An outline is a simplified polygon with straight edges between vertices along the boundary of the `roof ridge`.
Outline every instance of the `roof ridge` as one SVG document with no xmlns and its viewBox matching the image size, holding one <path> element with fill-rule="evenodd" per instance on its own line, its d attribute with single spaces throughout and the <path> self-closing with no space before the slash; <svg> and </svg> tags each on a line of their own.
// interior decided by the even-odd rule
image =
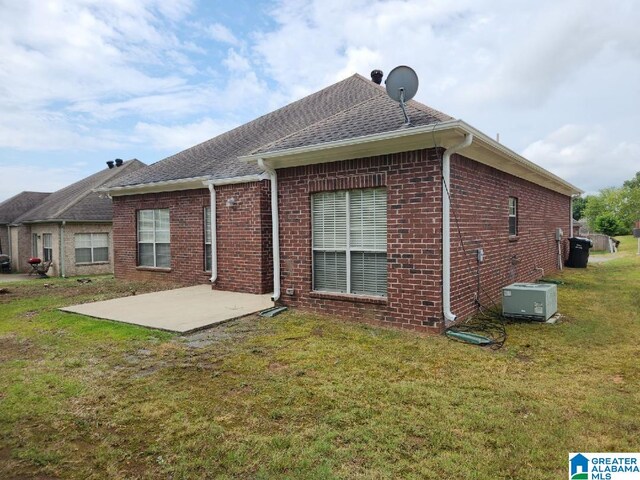
<svg viewBox="0 0 640 480">
<path fill-rule="evenodd" d="M 414 107 L 430 115 L 435 116 L 434 113 L 445 117 L 454 118 L 449 115 L 432 107 L 414 99 L 411 99 L 405 103 L 410 104 Z M 376 88 L 382 93 L 387 94 L 386 87 L 381 84 L 378 84 L 358 73 L 357 72 L 354 76 L 367 83 Z M 438 121 L 444 121 L 439 119 L 438 119 Z"/>
<path fill-rule="evenodd" d="M 292 132 L 271 142 L 259 146 L 250 152 L 250 155 L 256 152 L 267 148 L 295 135 L 297 135 L 330 120 L 335 118 L 359 107 L 367 103 L 372 101 L 375 97 L 372 96 L 358 103 L 354 104 L 349 107 L 339 111 L 327 117 L 321 119 L 316 122 L 298 130 Z"/>
<path fill-rule="evenodd" d="M 74 200 L 64 206 L 58 211 L 54 214 L 49 217 L 53 219 L 61 216 L 65 212 L 69 210 L 76 205 L 82 200 L 91 194 L 94 193 L 94 189 L 99 187 L 103 185 L 117 176 L 124 173 L 124 169 L 128 168 L 132 164 L 133 160 L 137 160 L 138 159 L 133 159 L 123 163 L 124 164 L 120 167 L 109 168 L 115 171 L 110 173 L 104 180 L 92 186 L 88 189 L 82 194 L 77 196 Z"/>
<path fill-rule="evenodd" d="M 228 135 L 232 135 L 236 131 L 241 128 L 246 128 L 267 116 L 270 116 L 279 112 L 285 109 L 294 108 L 295 105 L 308 99 L 311 97 L 317 96 L 330 89 L 334 89 L 339 85 L 344 83 L 354 78 L 364 81 L 368 83 L 374 83 L 366 80 L 362 75 L 356 73 L 352 75 L 325 87 L 320 90 L 310 93 L 298 99 L 284 105 L 274 110 L 265 113 L 233 128 L 201 142 L 191 146 L 184 150 L 182 150 L 150 164 L 148 166 L 156 165 L 157 164 L 182 153 L 183 151 L 193 149 Z"/>
</svg>

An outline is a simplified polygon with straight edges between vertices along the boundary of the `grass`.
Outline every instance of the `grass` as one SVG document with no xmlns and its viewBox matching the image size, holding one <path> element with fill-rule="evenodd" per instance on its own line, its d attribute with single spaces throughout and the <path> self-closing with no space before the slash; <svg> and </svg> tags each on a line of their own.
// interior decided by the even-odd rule
<svg viewBox="0 0 640 480">
<path fill-rule="evenodd" d="M 132 326 L 93 320 L 56 311 L 58 306 L 154 287 L 126 284 L 102 277 L 87 285 L 58 279 L 46 292 L 41 283 L 7 284 L 12 296 L 0 295 L 0 478 L 47 476 L 63 478 L 385 478 L 554 479 L 567 476 L 569 451 L 638 451 L 640 447 L 640 376 L 637 365 L 640 352 L 640 263 L 634 239 L 625 238 L 614 260 L 560 273 L 559 303 L 564 319 L 557 325 L 523 324 L 509 325 L 506 347 L 497 352 L 450 341 L 443 337 L 421 337 L 292 311 L 271 319 L 247 318 L 185 338 Z"/>
</svg>

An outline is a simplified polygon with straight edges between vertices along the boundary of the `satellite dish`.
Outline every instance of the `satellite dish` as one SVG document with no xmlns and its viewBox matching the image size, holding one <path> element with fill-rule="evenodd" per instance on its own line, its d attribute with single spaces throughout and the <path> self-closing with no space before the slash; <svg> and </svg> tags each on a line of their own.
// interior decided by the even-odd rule
<svg viewBox="0 0 640 480">
<path fill-rule="evenodd" d="M 417 92 L 419 83 L 416 72 L 411 68 L 407 66 L 398 66 L 391 71 L 385 81 L 386 91 L 390 98 L 397 102 L 399 102 L 405 118 L 405 125 L 410 126 L 412 125 L 406 112 L 405 103 L 413 98 Z"/>
</svg>

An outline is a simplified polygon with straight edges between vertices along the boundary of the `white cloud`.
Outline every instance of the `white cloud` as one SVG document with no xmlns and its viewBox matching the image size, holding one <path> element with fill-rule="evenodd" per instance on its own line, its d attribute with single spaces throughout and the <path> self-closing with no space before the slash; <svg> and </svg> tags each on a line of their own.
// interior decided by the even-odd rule
<svg viewBox="0 0 640 480">
<path fill-rule="evenodd" d="M 213 39 L 220 42 L 227 43 L 233 45 L 238 45 L 239 41 L 229 28 L 219 23 L 215 23 L 208 26 L 205 30 L 208 35 Z"/>
<path fill-rule="evenodd" d="M 22 152 L 30 150 L 119 150 L 148 148 L 177 149 L 193 144 L 357 72 L 366 75 L 376 67 L 388 72 L 399 63 L 413 66 L 421 77 L 417 100 L 466 120 L 492 136 L 498 131 L 506 145 L 532 158 L 589 191 L 623 179 L 638 163 L 634 129 L 640 120 L 637 101 L 640 72 L 640 1 L 597 2 L 593 0 L 539 1 L 449 0 L 279 0 L 254 7 L 267 10 L 268 18 L 223 24 L 229 17 L 207 18 L 195 0 L 85 0 L 0 2 L 0 147 Z M 609 167 L 603 175 L 592 170 L 615 151 L 619 175 Z"/>
<path fill-rule="evenodd" d="M 12 180 L 10 181 L 0 182 L 0 202 L 22 191 L 54 192 L 82 178 L 89 173 L 84 174 L 82 170 L 79 166 L 61 167 L 50 167 L 38 165 L 28 165 L 9 163 L 2 166 L 3 177 Z M 37 178 L 37 182 L 33 180 Z"/>
<path fill-rule="evenodd" d="M 199 121 L 187 124 L 179 125 L 171 125 L 153 124 L 140 122 L 135 126 L 132 140 L 137 143 L 148 145 L 160 149 L 179 151 L 200 143 L 218 135 L 236 126 L 235 124 L 216 121 L 210 118 L 205 118 Z"/>
<path fill-rule="evenodd" d="M 228 54 L 223 63 L 231 72 L 245 72 L 251 70 L 251 65 L 249 60 L 244 56 L 239 53 L 233 49 L 229 49 Z"/>
<path fill-rule="evenodd" d="M 636 171 L 640 171 L 640 143 L 630 142 L 613 138 L 605 128 L 599 125 L 574 125 L 568 124 L 552 132 L 544 138 L 529 145 L 523 152 L 524 156 L 530 159 L 589 193 L 593 193 L 606 186 L 618 186 L 635 175 Z"/>
</svg>

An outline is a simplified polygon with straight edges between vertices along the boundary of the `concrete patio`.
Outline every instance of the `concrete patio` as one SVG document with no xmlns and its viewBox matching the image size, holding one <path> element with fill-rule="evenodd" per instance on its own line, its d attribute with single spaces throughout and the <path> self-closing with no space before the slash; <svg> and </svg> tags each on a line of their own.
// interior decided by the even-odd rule
<svg viewBox="0 0 640 480">
<path fill-rule="evenodd" d="M 269 295 L 260 295 L 212 290 L 209 285 L 195 286 L 145 294 L 61 308 L 62 311 L 80 314 L 101 319 L 111 320 L 180 333 L 187 333 L 274 307 Z"/>
</svg>

